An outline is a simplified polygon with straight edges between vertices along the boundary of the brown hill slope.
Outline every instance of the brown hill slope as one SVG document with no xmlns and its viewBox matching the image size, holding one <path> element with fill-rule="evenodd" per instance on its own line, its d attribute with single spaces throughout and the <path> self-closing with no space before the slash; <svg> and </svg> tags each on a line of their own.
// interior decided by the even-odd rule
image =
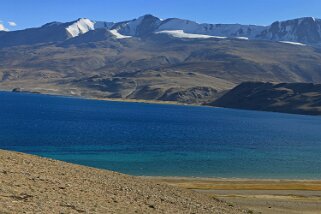
<svg viewBox="0 0 321 214">
<path fill-rule="evenodd" d="M 221 107 L 245 109 L 266 111 L 270 111 L 291 113 L 302 114 L 321 115 L 321 84 L 295 83 L 283 83 L 279 84 L 256 82 L 247 82 L 239 85 L 211 104 L 212 105 Z"/>
<path fill-rule="evenodd" d="M 101 40 L 89 41 L 85 35 L 64 42 L 40 44 L 31 46 L 18 46 L 0 49 L 0 89 L 12 90 L 14 88 L 22 88 L 29 91 L 58 94 L 105 98 L 121 98 L 155 100 L 172 100 L 187 103 L 203 103 L 210 102 L 216 99 L 222 91 L 229 89 L 244 81 L 302 82 L 321 83 L 321 51 L 317 48 L 267 41 L 249 41 L 233 39 L 177 39 L 164 35 L 152 35 L 147 38 L 134 38 L 121 40 L 106 36 Z"/>
<path fill-rule="evenodd" d="M 24 154 L 4 151 L 0 151 L 0 213 L 176 213 L 243 213 L 243 211 L 233 208 L 206 195 L 142 179 L 113 172 L 80 166 Z"/>
</svg>

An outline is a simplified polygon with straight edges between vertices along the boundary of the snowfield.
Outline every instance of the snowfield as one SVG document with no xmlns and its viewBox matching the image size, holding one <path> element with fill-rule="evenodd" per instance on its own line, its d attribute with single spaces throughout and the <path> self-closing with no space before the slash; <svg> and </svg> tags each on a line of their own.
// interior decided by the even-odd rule
<svg viewBox="0 0 321 214">
<path fill-rule="evenodd" d="M 131 38 L 131 36 L 127 36 L 120 34 L 115 28 L 114 30 L 110 30 L 110 34 L 111 33 L 118 39 L 122 39 Z"/>
<path fill-rule="evenodd" d="M 198 39 L 207 39 L 212 38 L 221 39 L 225 39 L 228 37 L 213 36 L 200 34 L 196 34 L 186 33 L 182 30 L 169 30 L 165 31 L 160 31 L 155 33 L 160 34 L 167 34 L 177 38 L 181 38 Z"/>
<path fill-rule="evenodd" d="M 296 42 L 286 41 L 280 41 L 280 43 L 290 44 L 293 45 L 306 46 L 306 44 Z"/>
</svg>

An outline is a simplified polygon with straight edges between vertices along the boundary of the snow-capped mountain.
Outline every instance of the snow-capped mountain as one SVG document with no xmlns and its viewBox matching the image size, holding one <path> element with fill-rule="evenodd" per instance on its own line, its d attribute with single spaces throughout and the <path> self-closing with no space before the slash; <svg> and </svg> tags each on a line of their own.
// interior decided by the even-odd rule
<svg viewBox="0 0 321 214">
<path fill-rule="evenodd" d="M 221 39 L 228 38 L 266 40 L 279 41 L 284 43 L 296 45 L 309 44 L 321 44 L 321 20 L 310 17 L 303 18 L 279 22 L 275 22 L 269 26 L 246 25 L 236 24 L 209 24 L 205 23 L 201 24 L 193 21 L 175 18 L 171 18 L 163 20 L 152 15 L 145 15 L 133 20 L 117 23 L 108 26 L 109 29 L 112 29 L 116 38 L 145 37 L 154 34 L 166 34 L 173 37 L 182 38 L 198 39 L 215 38 Z"/>
<path fill-rule="evenodd" d="M 67 27 L 66 26 L 66 30 L 70 35 L 71 37 L 75 37 L 80 35 L 81 34 L 87 33 L 88 31 L 96 29 L 95 28 L 95 22 L 92 21 L 88 19 L 82 18 L 80 19 L 79 19 Z"/>
<path fill-rule="evenodd" d="M 253 38 L 259 33 L 263 31 L 266 27 L 251 25 L 229 24 L 200 24 L 192 21 L 173 18 L 172 19 L 168 19 L 162 22 L 162 23 L 158 29 L 158 31 L 181 30 L 187 33 L 196 34 L 200 34 L 219 37 L 242 37 Z"/>
<path fill-rule="evenodd" d="M 116 23 L 112 28 L 122 35 L 129 36 L 147 36 L 153 33 L 166 33 L 173 36 L 178 35 L 178 31 L 187 34 L 198 34 L 195 36 L 188 36 L 185 38 L 213 38 L 210 36 L 217 37 L 242 37 L 253 38 L 264 30 L 267 27 L 251 25 L 229 24 L 200 24 L 193 21 L 186 20 L 182 19 L 173 18 L 162 20 L 159 18 L 152 15 L 146 15 L 133 20 L 124 22 Z"/>
<path fill-rule="evenodd" d="M 109 29 L 115 24 L 111 22 L 94 21 L 85 18 L 81 18 L 74 21 L 65 23 L 61 22 L 51 22 L 37 28 L 31 28 L 23 30 L 4 32 L 0 32 L 0 47 L 5 47 L 19 45 L 29 45 L 42 43 L 55 42 L 59 42 L 85 34 L 90 31 L 97 29 L 104 28 Z"/>
<path fill-rule="evenodd" d="M 274 22 L 269 28 L 261 32 L 257 37 L 257 39 L 262 39 L 278 41 L 286 41 L 293 42 L 310 44 L 314 44 L 321 43 L 321 19 L 317 19 L 312 17 L 306 17 L 302 18 L 296 19 L 291 20 Z"/>
<path fill-rule="evenodd" d="M 269 26 L 244 25 L 238 24 L 201 24 L 193 21 L 175 18 L 171 18 L 163 20 L 152 15 L 145 15 L 135 19 L 116 23 L 112 22 L 95 21 L 85 18 L 81 18 L 71 22 L 61 23 L 63 22 L 52 22 L 44 25 L 38 28 L 33 28 L 10 32 L 0 31 L 0 47 L 7 47 L 17 45 L 30 45 L 39 43 L 58 42 L 63 41 L 84 35 L 91 31 L 95 31 L 101 29 L 105 30 L 89 35 L 92 41 L 100 40 L 107 35 L 106 38 L 123 39 L 129 39 L 133 37 L 137 37 L 142 38 L 160 34 L 178 38 L 189 39 L 223 39 L 232 38 L 248 40 L 267 40 L 278 41 L 289 44 L 308 44 L 317 45 L 321 44 L 321 19 L 317 19 L 309 17 L 279 22 L 278 21 Z M 88 36 L 83 40 L 88 41 Z M 100 36 L 96 40 L 94 36 Z"/>
<path fill-rule="evenodd" d="M 154 16 L 150 15 L 145 15 L 136 19 L 129 21 L 117 23 L 112 27 L 112 29 L 123 35 L 130 36 L 146 36 L 156 31 L 161 24 L 162 22 L 160 19 Z"/>
</svg>

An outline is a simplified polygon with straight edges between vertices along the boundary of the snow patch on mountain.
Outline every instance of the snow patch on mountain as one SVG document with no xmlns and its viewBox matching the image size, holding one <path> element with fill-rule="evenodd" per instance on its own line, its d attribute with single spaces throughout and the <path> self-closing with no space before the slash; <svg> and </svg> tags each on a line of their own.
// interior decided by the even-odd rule
<svg viewBox="0 0 321 214">
<path fill-rule="evenodd" d="M 249 38 L 247 37 L 235 37 L 235 39 L 244 40 L 249 40 Z"/>
<path fill-rule="evenodd" d="M 166 19 L 165 22 L 164 20 L 160 26 L 159 25 L 158 31 L 181 30 L 182 30 L 185 32 L 191 33 L 195 33 L 199 28 L 199 24 L 195 22 L 192 21 L 179 19 L 175 18 L 170 18 L 172 19 Z"/>
<path fill-rule="evenodd" d="M 177 38 L 181 38 L 198 39 L 204 39 L 213 38 L 222 39 L 226 39 L 226 37 L 213 36 L 200 34 L 196 34 L 186 33 L 182 30 L 168 30 L 164 31 L 155 32 L 158 34 L 167 34 Z"/>
<path fill-rule="evenodd" d="M 85 18 L 81 18 L 66 28 L 67 32 L 72 36 L 70 37 L 75 37 L 80 35 L 86 33 L 91 30 L 94 30 L 95 23 L 94 22 L 90 20 Z"/>
<path fill-rule="evenodd" d="M 110 29 L 110 33 L 111 33 L 118 39 L 123 39 L 130 38 L 133 36 L 126 36 L 121 34 L 115 29 L 111 30 Z"/>
<path fill-rule="evenodd" d="M 306 44 L 296 42 L 286 41 L 278 41 L 281 43 L 289 44 L 293 45 L 306 46 Z"/>
</svg>

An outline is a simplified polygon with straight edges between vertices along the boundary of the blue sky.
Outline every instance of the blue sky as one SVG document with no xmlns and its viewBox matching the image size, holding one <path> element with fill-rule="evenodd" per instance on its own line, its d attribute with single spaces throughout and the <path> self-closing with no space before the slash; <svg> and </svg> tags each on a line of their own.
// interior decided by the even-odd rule
<svg viewBox="0 0 321 214">
<path fill-rule="evenodd" d="M 276 20 L 284 20 L 293 18 L 306 16 L 321 17 L 321 0 L 0 0 L 0 18 L 2 25 L 11 30 L 13 30 L 39 26 L 51 21 L 70 21 L 82 17 L 89 18 L 93 20 L 116 21 L 126 20 L 138 17 L 144 14 L 152 14 L 162 18 L 166 18 L 175 17 L 188 19 L 199 22 L 216 23 L 233 23 L 250 24 L 267 25 Z M 9 25 L 9 21 L 16 23 L 18 26 Z"/>
</svg>

